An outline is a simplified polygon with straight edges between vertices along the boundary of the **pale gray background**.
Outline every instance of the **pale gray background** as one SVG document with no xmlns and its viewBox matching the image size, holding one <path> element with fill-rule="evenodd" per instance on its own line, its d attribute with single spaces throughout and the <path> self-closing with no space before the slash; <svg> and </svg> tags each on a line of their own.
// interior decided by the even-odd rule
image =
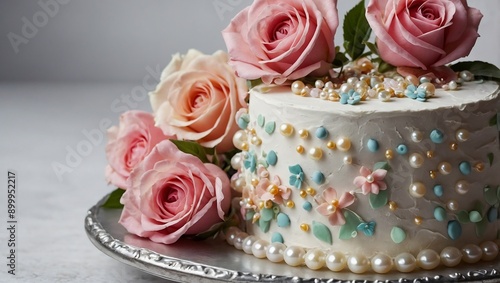
<svg viewBox="0 0 500 283">
<path fill-rule="evenodd" d="M 106 134 L 98 127 L 104 120 L 116 124 L 120 113 L 128 109 L 150 110 L 146 92 L 154 87 L 154 73 L 158 73 L 169 61 L 174 52 L 184 53 L 191 47 L 209 53 L 225 48 L 220 32 L 237 12 L 249 4 L 252 0 L 69 0 L 69 4 L 59 5 L 59 11 L 37 30 L 27 44 L 21 44 L 17 55 L 6 36 L 11 32 L 22 36 L 23 17 L 33 23 L 33 16 L 42 13 L 40 4 L 55 0 L 0 0 L 0 267 L 0 282 L 37 282 L 42 283 L 65 282 L 112 282 L 158 283 L 164 281 L 113 260 L 95 248 L 87 238 L 83 228 L 83 220 L 88 209 L 114 188 L 106 185 L 104 178 Z M 500 16 L 500 0 L 470 0 L 470 4 L 481 9 L 485 15 L 480 29 L 481 37 L 469 59 L 485 60 L 500 65 Z M 18 176 L 17 191 L 18 218 L 17 243 L 17 277 L 8 276 L 6 265 L 8 234 L 6 228 L 6 191 L 8 170 L 15 170 Z M 79 153 L 77 162 L 67 162 L 70 154 L 89 141 L 88 132 L 94 133 L 92 147 Z M 341 16 L 358 1 L 339 0 L 339 9 Z M 70 171 L 58 176 L 53 166 L 56 162 L 69 167 Z M 226 10 L 218 13 L 213 4 L 226 5 Z M 339 31 L 336 42 L 341 42 Z M 149 77 L 148 85 L 142 81 Z"/>
<path fill-rule="evenodd" d="M 28 42 L 19 46 L 19 52 L 16 54 L 7 36 L 10 32 L 21 35 L 25 17 L 33 24 L 33 16 L 42 9 L 38 2 L 47 3 L 51 0 L 26 1 L 14 0 L 1 0 L 0 5 L 0 80 L 73 81 L 95 81 L 99 82 L 122 81 L 136 81 L 143 78 L 145 66 L 166 65 L 170 59 L 171 54 L 177 52 L 185 53 L 188 48 L 196 48 L 209 53 L 225 48 L 220 32 L 237 12 L 249 4 L 252 0 L 143 0 L 66 0 L 69 4 L 59 5 L 59 11 L 42 26 Z M 485 16 L 480 27 L 481 36 L 469 59 L 477 59 L 491 62 L 500 66 L 500 16 L 500 0 L 469 0 L 470 5 L 479 8 Z M 341 16 L 358 1 L 339 0 L 339 9 Z M 226 9 L 217 11 L 215 7 L 223 5 Z M 341 37 L 340 31 L 337 38 Z"/>
</svg>

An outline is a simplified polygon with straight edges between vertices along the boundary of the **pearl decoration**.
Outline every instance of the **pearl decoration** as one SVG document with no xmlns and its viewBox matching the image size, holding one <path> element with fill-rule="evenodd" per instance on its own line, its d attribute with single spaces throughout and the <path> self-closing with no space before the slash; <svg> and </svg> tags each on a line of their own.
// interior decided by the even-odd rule
<svg viewBox="0 0 500 283">
<path fill-rule="evenodd" d="M 412 184 L 411 185 L 409 191 L 411 196 L 415 197 L 416 198 L 421 198 L 425 195 L 426 191 L 426 188 L 424 184 L 420 182 L 416 182 Z"/>
<path fill-rule="evenodd" d="M 266 250 L 266 258 L 272 262 L 277 263 L 284 261 L 284 252 L 286 248 L 286 246 L 282 243 L 276 242 L 269 245 L 268 246 Z"/>
<path fill-rule="evenodd" d="M 441 251 L 440 255 L 441 261 L 445 266 L 449 267 L 453 267 L 457 265 L 461 262 L 462 257 L 462 253 L 461 252 L 458 248 L 454 247 L 446 247 Z"/>
<path fill-rule="evenodd" d="M 467 82 L 474 80 L 474 74 L 471 72 L 467 70 L 464 70 L 459 73 L 460 78 Z"/>
<path fill-rule="evenodd" d="M 452 82 L 451 80 L 448 84 L 449 90 L 456 90 L 458 88 L 458 84 L 457 82 L 452 80 Z"/>
<path fill-rule="evenodd" d="M 304 149 L 305 150 L 303 146 L 301 145 L 300 145 L 296 147 L 296 152 L 300 154 L 304 153 Z"/>
<path fill-rule="evenodd" d="M 325 83 L 321 80 L 316 80 L 315 83 L 315 87 L 321 89 L 325 86 Z"/>
<path fill-rule="evenodd" d="M 466 181 L 462 180 L 456 183 L 455 188 L 456 192 L 462 195 L 466 194 L 469 190 L 469 185 Z"/>
<path fill-rule="evenodd" d="M 352 89 L 354 89 L 354 86 L 351 84 L 349 83 L 345 83 L 341 85 L 340 90 L 341 93 L 347 93 Z"/>
<path fill-rule="evenodd" d="M 425 160 L 423 156 L 421 154 L 417 153 L 414 153 L 410 155 L 409 159 L 409 163 L 411 167 L 416 168 L 420 168 L 423 164 Z"/>
<path fill-rule="evenodd" d="M 258 239 L 253 243 L 251 247 L 251 251 L 254 256 L 258 258 L 266 258 L 267 254 L 267 248 L 269 244 L 265 241 L 261 239 Z"/>
<path fill-rule="evenodd" d="M 371 258 L 371 266 L 374 271 L 378 273 L 383 274 L 388 272 L 392 269 L 393 265 L 393 261 L 391 257 L 385 254 L 380 253 Z"/>
<path fill-rule="evenodd" d="M 341 138 L 339 138 L 336 143 L 336 146 L 339 150 L 344 152 L 349 151 L 349 150 L 351 147 L 351 143 L 350 139 L 343 137 Z"/>
<path fill-rule="evenodd" d="M 231 159 L 231 167 L 236 170 L 240 169 L 242 166 L 242 158 L 241 153 L 236 153 Z"/>
<path fill-rule="evenodd" d="M 389 208 L 391 211 L 395 211 L 398 207 L 397 203 L 393 201 L 390 201 L 388 202 Z"/>
<path fill-rule="evenodd" d="M 388 91 L 384 90 L 383 90 L 379 92 L 377 96 L 379 100 L 384 101 L 382 102 L 387 102 L 391 100 L 391 95 Z"/>
<path fill-rule="evenodd" d="M 305 262 L 306 266 L 313 270 L 317 270 L 322 268 L 325 264 L 325 255 L 323 251 L 319 249 L 311 249 L 306 253 L 305 258 Z"/>
<path fill-rule="evenodd" d="M 436 89 L 434 84 L 429 82 L 424 82 L 417 87 L 425 91 L 426 95 L 426 97 L 430 97 L 434 96 L 435 92 Z"/>
<path fill-rule="evenodd" d="M 303 264 L 304 262 L 304 258 L 305 252 L 304 248 L 296 246 L 290 246 L 285 249 L 283 256 L 284 256 L 284 260 L 288 265 L 293 266 L 299 266 Z"/>
<path fill-rule="evenodd" d="M 482 250 L 479 246 L 472 244 L 471 244 L 464 246 L 462 249 L 463 261 L 467 263 L 475 263 L 481 260 L 483 251 Z"/>
<path fill-rule="evenodd" d="M 238 130 L 233 136 L 233 145 L 238 149 L 242 151 L 247 140 L 247 136 L 246 132 L 242 130 Z"/>
<path fill-rule="evenodd" d="M 418 255 L 417 256 L 417 265 L 421 268 L 426 270 L 430 270 L 436 268 L 440 263 L 440 258 L 439 254 L 435 251 L 431 249 L 425 249 L 421 251 L 420 251 Z"/>
<path fill-rule="evenodd" d="M 241 232 L 237 233 L 234 239 L 234 247 L 239 250 L 242 250 L 243 242 L 243 241 L 247 236 L 248 238 L 248 234 L 244 232 Z"/>
<path fill-rule="evenodd" d="M 243 240 L 242 248 L 244 252 L 248 254 L 252 254 L 252 246 L 255 242 L 258 239 L 254 236 L 249 236 Z"/>
<path fill-rule="evenodd" d="M 424 136 L 422 132 L 419 131 L 415 131 L 411 133 L 411 140 L 416 143 L 418 143 L 422 141 L 423 140 L 423 136 Z"/>
<path fill-rule="evenodd" d="M 346 165 L 351 165 L 353 161 L 352 157 L 350 156 L 345 156 L 343 159 L 343 163 Z"/>
<path fill-rule="evenodd" d="M 482 260 L 487 261 L 495 260 L 499 253 L 499 248 L 497 244 L 491 241 L 486 241 L 482 243 L 481 242 L 480 247 L 483 253 L 482 256 Z"/>
<path fill-rule="evenodd" d="M 387 149 L 389 150 L 386 150 L 385 155 L 386 159 L 390 160 L 393 159 L 394 154 L 392 150 L 391 149 Z"/>
<path fill-rule="evenodd" d="M 253 136 L 251 139 L 251 143 L 254 145 L 257 145 L 258 146 L 262 144 L 262 140 L 258 137 L 257 136 Z"/>
<path fill-rule="evenodd" d="M 464 142 L 468 140 L 470 136 L 470 134 L 467 130 L 463 129 L 461 129 L 456 132 L 456 137 L 457 141 L 462 142 Z"/>
<path fill-rule="evenodd" d="M 336 272 L 339 272 L 345 269 L 347 265 L 347 260 L 343 253 L 332 251 L 334 252 L 330 252 L 326 255 L 325 262 L 325 263 L 329 270 Z"/>
<path fill-rule="evenodd" d="M 280 126 L 280 131 L 282 135 L 288 137 L 292 135 L 294 131 L 294 129 L 292 125 L 285 123 Z"/>
<path fill-rule="evenodd" d="M 360 274 L 365 272 L 369 270 L 370 266 L 370 262 L 365 256 L 361 255 L 353 255 L 348 257 L 347 264 L 350 270 L 354 273 Z"/>
<path fill-rule="evenodd" d="M 298 131 L 300 138 L 304 139 L 308 138 L 309 134 L 308 130 L 304 129 L 302 129 Z"/>
<path fill-rule="evenodd" d="M 332 150 L 336 149 L 336 145 L 335 142 L 331 141 L 330 140 L 327 144 L 327 148 Z"/>
<path fill-rule="evenodd" d="M 402 253 L 395 257 L 394 261 L 396 269 L 401 272 L 406 272 L 404 273 L 412 272 L 417 266 L 416 260 L 414 256 L 412 254 L 408 253 Z"/>
<path fill-rule="evenodd" d="M 459 209 L 459 205 L 457 201 L 455 200 L 449 200 L 446 205 L 449 210 L 453 211 L 457 211 Z"/>
<path fill-rule="evenodd" d="M 301 81 L 294 81 L 292 84 L 291 89 L 294 94 L 299 95 L 300 95 L 305 86 L 305 84 Z"/>
<path fill-rule="evenodd" d="M 229 227 L 226 233 L 226 242 L 230 245 L 234 245 L 234 241 L 237 233 L 241 232 L 237 227 L 233 226 L 232 226 L 230 227 Z"/>
<path fill-rule="evenodd" d="M 323 154 L 322 148 L 314 147 L 309 150 L 309 156 L 314 160 L 320 160 L 322 158 Z"/>
<path fill-rule="evenodd" d="M 452 170 L 452 167 L 450 163 L 446 162 L 442 162 L 438 165 L 438 169 L 441 174 L 446 175 L 450 174 Z"/>
</svg>

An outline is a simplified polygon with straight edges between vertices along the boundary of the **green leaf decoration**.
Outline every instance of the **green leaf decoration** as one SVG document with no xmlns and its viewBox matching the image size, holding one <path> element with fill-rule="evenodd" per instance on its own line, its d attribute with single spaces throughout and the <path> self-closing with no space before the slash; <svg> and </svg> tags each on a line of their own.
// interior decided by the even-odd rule
<svg viewBox="0 0 500 283">
<path fill-rule="evenodd" d="M 481 79 L 500 81 L 500 69 L 494 65 L 486 62 L 480 61 L 466 61 L 464 62 L 460 62 L 450 66 L 455 72 L 465 71 L 467 70 L 474 74 L 475 78 L 483 78 Z"/>
<path fill-rule="evenodd" d="M 264 208 L 260 211 L 261 217 L 259 218 L 265 221 L 271 221 L 273 218 L 275 214 L 273 209 Z"/>
<path fill-rule="evenodd" d="M 496 126 L 498 123 L 498 114 L 495 115 L 491 118 L 489 122 L 489 126 Z"/>
<path fill-rule="evenodd" d="M 397 68 L 386 62 L 381 59 L 380 58 L 378 70 L 381 73 L 383 73 L 395 70 Z"/>
<path fill-rule="evenodd" d="M 363 221 L 360 216 L 350 210 L 346 209 L 344 209 L 344 215 L 346 222 L 340 229 L 339 234 L 339 239 L 346 240 L 355 237 L 357 234 L 357 228 L 359 224 L 363 222 Z"/>
<path fill-rule="evenodd" d="M 369 199 L 370 206 L 374 209 L 376 209 L 382 207 L 386 205 L 388 201 L 388 194 L 387 190 L 382 190 L 384 191 L 379 191 L 379 194 L 370 194 Z"/>
<path fill-rule="evenodd" d="M 120 200 L 125 191 L 124 189 L 118 188 L 109 194 L 108 199 L 107 197 L 106 201 L 100 206 L 104 208 L 115 209 L 121 209 L 124 207 L 123 204 L 120 203 Z"/>
<path fill-rule="evenodd" d="M 365 43 L 369 38 L 371 33 L 371 29 L 365 15 L 365 2 L 366 1 L 362 0 L 352 9 L 347 13 L 345 17 L 343 26 L 344 38 L 344 47 L 346 52 L 353 61 L 359 58 L 363 55 L 366 46 Z"/>
<path fill-rule="evenodd" d="M 486 202 L 490 205 L 494 205 L 497 204 L 499 200 L 498 195 L 498 189 L 494 189 L 488 186 L 484 188 L 484 195 L 483 193 Z"/>
<path fill-rule="evenodd" d="M 259 220 L 259 226 L 260 230 L 264 233 L 267 233 L 269 231 L 270 227 L 270 223 L 271 223 L 270 221 L 266 221 L 261 217 Z"/>
<path fill-rule="evenodd" d="M 208 159 L 208 155 L 213 155 L 216 151 L 213 149 L 206 148 L 195 142 L 188 141 L 172 140 L 171 140 L 177 147 L 179 150 L 185 153 L 190 154 L 194 156 L 199 158 L 203 163 L 210 163 L 210 160 Z"/>
<path fill-rule="evenodd" d="M 389 171 L 391 169 L 388 163 L 389 162 L 381 161 L 383 162 L 379 162 L 375 163 L 373 167 L 373 171 L 380 169 L 383 169 Z"/>
<path fill-rule="evenodd" d="M 392 228 L 390 235 L 394 243 L 399 244 L 403 242 L 406 238 L 406 232 L 401 228 L 396 226 Z"/>
<path fill-rule="evenodd" d="M 493 165 L 494 158 L 494 154 L 493 153 L 489 153 L 488 155 L 488 159 L 491 167 L 492 164 Z"/>
<path fill-rule="evenodd" d="M 372 53 L 378 56 L 379 55 L 378 50 L 378 48 L 375 43 L 373 43 L 368 41 L 366 42 L 365 43 L 365 44 Z"/>
<path fill-rule="evenodd" d="M 456 216 L 457 216 L 457 218 L 460 223 L 468 223 L 470 222 L 469 213 L 467 211 L 463 210 L 461 211 L 459 211 Z"/>
<path fill-rule="evenodd" d="M 345 66 L 349 61 L 349 60 L 345 54 L 345 53 L 339 51 L 339 47 L 336 47 L 336 53 L 334 61 L 332 62 L 333 66 L 333 68 L 339 68 Z"/>
<path fill-rule="evenodd" d="M 318 239 L 326 243 L 331 244 L 333 243 L 331 232 L 329 228 L 325 225 L 319 222 L 313 221 L 312 226 L 312 231 L 314 236 Z"/>
<path fill-rule="evenodd" d="M 481 222 L 483 219 L 481 214 L 480 213 L 480 212 L 474 210 L 469 213 L 469 218 L 470 222 L 475 223 Z"/>
</svg>

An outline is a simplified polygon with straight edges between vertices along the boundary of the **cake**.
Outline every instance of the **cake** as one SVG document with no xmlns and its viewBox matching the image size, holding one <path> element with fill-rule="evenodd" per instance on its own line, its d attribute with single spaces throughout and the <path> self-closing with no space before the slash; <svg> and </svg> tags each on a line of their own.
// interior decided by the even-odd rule
<svg viewBox="0 0 500 283">
<path fill-rule="evenodd" d="M 241 129 L 234 135 L 234 145 L 243 151 L 233 158 L 232 165 L 238 171 L 232 178 L 232 187 L 243 195 L 240 200 L 242 218 L 246 223 L 242 229 L 230 228 L 226 242 L 257 257 L 294 266 L 305 265 L 312 269 L 328 268 L 333 271 L 349 271 L 353 273 L 430 270 L 438 267 L 495 260 L 499 251 L 499 246 L 500 150 L 500 89 L 498 83 L 477 78 L 468 70 L 453 70 L 443 65 L 468 54 L 477 37 L 477 28 L 481 14 L 462 1 L 461 8 L 467 10 L 469 24 L 460 43 L 471 46 L 460 51 L 452 50 L 452 35 L 444 33 L 444 46 L 433 46 L 417 37 L 401 43 L 411 31 L 390 28 L 398 18 L 397 26 L 407 8 L 413 18 L 413 8 L 430 20 L 435 20 L 432 10 L 420 1 L 371 1 L 366 12 L 366 17 L 377 37 L 378 52 L 383 62 L 389 62 L 397 68 L 394 72 L 377 71 L 380 61 L 348 54 L 353 60 L 338 71 L 330 70 L 328 74 L 301 77 L 303 69 L 310 70 L 309 57 L 318 57 L 318 53 L 305 51 L 318 49 L 317 44 L 305 43 L 307 47 L 299 48 L 291 43 L 290 34 L 300 29 L 276 24 L 277 19 L 298 17 L 313 17 L 311 10 L 318 9 L 313 21 L 324 36 L 335 22 L 321 4 L 314 1 L 301 7 L 294 1 L 288 11 L 280 1 L 256 1 L 251 7 L 241 12 L 224 32 L 233 66 L 237 74 L 251 80 L 261 79 L 249 92 L 249 110 L 236 116 Z M 321 52 L 323 56 L 315 66 L 320 69 L 323 61 L 331 60 L 327 52 Z M 364 6 L 362 1 L 352 13 L 364 16 Z M 439 48 L 440 56 L 432 54 Z M 296 60 L 288 63 L 287 56 Z M 420 47 L 430 49 L 423 53 Z"/>
<path fill-rule="evenodd" d="M 478 27 L 483 14 L 468 5 L 466 1 L 372 0 L 367 5 L 362 1 L 346 14 L 343 27 L 344 43 L 335 45 L 334 39 L 339 23 L 336 0 L 255 0 L 252 5 L 242 10 L 222 33 L 229 52 L 219 51 L 209 55 L 191 49 L 184 55 L 176 54 L 163 72 L 158 87 L 149 94 L 153 112 L 129 111 L 122 114 L 119 126 L 110 128 L 108 134 L 106 180 L 118 188 L 103 206 L 123 209 L 119 222 L 130 233 L 162 244 L 174 244 L 182 237 L 205 239 L 218 236 L 246 253 L 278 263 L 340 272 L 365 273 L 411 272 L 496 260 L 499 253 L 500 229 L 500 69 L 485 62 L 454 62 L 468 55 L 479 36 Z M 369 41 L 373 30 L 375 42 Z"/>
</svg>

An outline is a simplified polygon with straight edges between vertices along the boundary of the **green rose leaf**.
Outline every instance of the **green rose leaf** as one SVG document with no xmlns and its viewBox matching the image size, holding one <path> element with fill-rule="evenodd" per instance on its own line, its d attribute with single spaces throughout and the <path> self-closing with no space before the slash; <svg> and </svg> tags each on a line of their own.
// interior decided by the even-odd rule
<svg viewBox="0 0 500 283">
<path fill-rule="evenodd" d="M 389 171 L 391 169 L 388 163 L 389 162 L 381 161 L 383 162 L 379 162 L 375 163 L 373 167 L 373 171 L 380 169 L 383 169 Z"/>
<path fill-rule="evenodd" d="M 366 1 L 362 0 L 352 9 L 346 14 L 343 26 L 344 38 L 344 47 L 347 53 L 353 61 L 361 57 L 363 54 L 366 46 L 365 43 L 369 38 L 371 33 L 371 29 L 365 15 L 365 2 Z"/>
<path fill-rule="evenodd" d="M 194 156 L 199 158 L 203 163 L 210 163 L 210 160 L 208 158 L 209 155 L 214 155 L 215 151 L 214 149 L 206 148 L 195 142 L 188 141 L 172 140 L 171 140 L 177 147 L 179 150 L 185 153 L 190 154 Z"/>
<path fill-rule="evenodd" d="M 314 236 L 318 239 L 322 241 L 331 245 L 332 243 L 332 237 L 330 229 L 325 225 L 319 222 L 317 222 L 313 221 L 312 230 Z"/>
<path fill-rule="evenodd" d="M 344 215 L 346 222 L 340 229 L 339 234 L 339 238 L 343 240 L 346 240 L 355 237 L 357 234 L 357 228 L 359 224 L 363 222 L 360 216 L 359 216 L 355 213 L 347 209 L 344 209 Z"/>
<path fill-rule="evenodd" d="M 376 209 L 382 207 L 386 205 L 388 201 L 388 194 L 387 190 L 382 190 L 384 191 L 379 191 L 379 193 L 377 194 L 370 194 L 369 199 L 370 206 L 374 209 Z"/>
<path fill-rule="evenodd" d="M 123 204 L 120 203 L 120 200 L 125 191 L 124 189 L 118 188 L 109 194 L 108 199 L 107 197 L 106 201 L 100 206 L 104 208 L 115 209 L 121 209 L 123 208 Z"/>
<path fill-rule="evenodd" d="M 481 79 L 500 81 L 500 69 L 494 65 L 486 62 L 480 61 L 467 61 L 465 62 L 460 62 L 450 66 L 455 72 L 465 71 L 467 70 L 474 74 L 475 78 L 483 78 Z"/>
</svg>

